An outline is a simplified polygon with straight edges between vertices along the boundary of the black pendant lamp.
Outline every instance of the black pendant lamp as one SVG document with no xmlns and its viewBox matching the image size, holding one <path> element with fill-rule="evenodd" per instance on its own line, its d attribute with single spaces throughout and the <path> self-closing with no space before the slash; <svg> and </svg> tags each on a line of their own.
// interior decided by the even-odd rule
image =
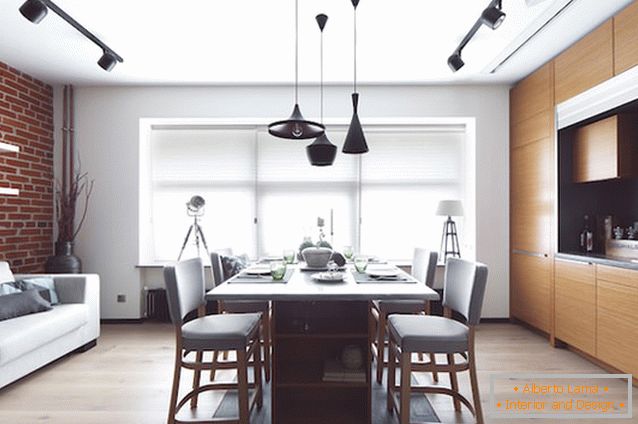
<svg viewBox="0 0 638 424">
<path fill-rule="evenodd" d="M 309 162 L 314 166 L 331 166 L 336 158 L 337 146 L 331 143 L 325 133 L 315 139 L 315 141 L 306 147 L 306 151 Z M 324 102 L 323 93 L 323 31 L 328 20 L 328 16 L 324 14 L 320 14 L 315 17 L 321 33 L 320 68 L 321 94 L 320 98 L 321 103 L 320 107 L 321 113 L 321 122 L 323 125 L 323 106 Z"/>
<path fill-rule="evenodd" d="M 356 25 L 357 21 L 356 16 L 357 7 L 359 3 L 359 0 L 351 0 L 354 7 L 354 91 L 352 95 L 353 109 L 353 114 L 349 129 L 347 134 L 342 151 L 343 153 L 354 154 L 362 154 L 368 152 L 368 148 L 358 115 L 358 105 L 359 95 L 357 91 L 357 29 Z"/>
<path fill-rule="evenodd" d="M 300 110 L 298 103 L 298 21 L 298 0 L 295 0 L 295 104 L 291 115 L 288 119 L 271 123 L 268 127 L 269 133 L 276 137 L 288 139 L 308 139 L 317 137 L 323 134 L 325 127 L 321 124 L 311 121 L 305 120 Z"/>
</svg>

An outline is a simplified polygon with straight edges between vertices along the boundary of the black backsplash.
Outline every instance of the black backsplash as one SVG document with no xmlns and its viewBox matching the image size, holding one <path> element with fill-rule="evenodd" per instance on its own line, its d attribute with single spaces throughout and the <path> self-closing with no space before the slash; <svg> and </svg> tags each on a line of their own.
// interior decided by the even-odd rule
<svg viewBox="0 0 638 424">
<path fill-rule="evenodd" d="M 559 252 L 568 253 L 579 251 L 579 235 L 583 228 L 585 214 L 590 216 L 590 227 L 594 232 L 594 253 L 604 253 L 604 217 L 609 215 L 613 216 L 613 226 L 619 225 L 624 228 L 632 225 L 634 221 L 638 221 L 638 179 L 634 178 L 626 179 L 617 179 L 586 183 L 572 183 L 572 144 L 574 129 L 580 126 L 620 112 L 629 111 L 638 111 L 638 101 L 623 106 L 562 130 L 558 134 L 558 179 L 559 183 L 558 201 L 559 237 L 558 244 Z"/>
</svg>

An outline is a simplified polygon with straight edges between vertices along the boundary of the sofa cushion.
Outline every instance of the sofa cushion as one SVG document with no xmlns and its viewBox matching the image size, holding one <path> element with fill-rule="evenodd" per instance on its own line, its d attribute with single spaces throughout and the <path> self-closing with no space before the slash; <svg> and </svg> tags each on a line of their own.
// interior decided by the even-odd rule
<svg viewBox="0 0 638 424">
<path fill-rule="evenodd" d="M 5 295 L 16 293 L 18 293 L 22 290 L 20 290 L 13 285 L 15 284 L 11 282 L 7 282 L 5 283 L 0 283 L 0 296 Z"/>
<path fill-rule="evenodd" d="M 51 306 L 49 301 L 43 298 L 41 294 L 38 290 L 33 289 L 31 290 L 27 290 L 16 293 L 0 296 L 0 321 L 11 319 L 25 315 L 51 310 Z"/>
<path fill-rule="evenodd" d="M 49 312 L 28 315 L 0 322 L 0 366 L 40 347 L 77 329 L 87 324 L 88 320 L 88 306 L 84 304 L 62 304 L 53 307 Z"/>
<path fill-rule="evenodd" d="M 14 284 L 17 288 L 23 291 L 33 289 L 37 289 L 43 297 L 53 305 L 60 303 L 55 288 L 55 284 L 53 278 L 49 277 L 31 277 L 16 281 Z"/>
</svg>

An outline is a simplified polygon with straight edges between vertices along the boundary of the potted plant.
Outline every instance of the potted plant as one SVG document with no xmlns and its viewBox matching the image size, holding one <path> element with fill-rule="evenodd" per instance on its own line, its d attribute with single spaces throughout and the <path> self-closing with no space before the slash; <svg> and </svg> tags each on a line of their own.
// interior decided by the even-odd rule
<svg viewBox="0 0 638 424">
<path fill-rule="evenodd" d="M 55 196 L 55 206 L 58 234 L 57 240 L 55 244 L 55 255 L 48 258 L 44 268 L 50 273 L 80 273 L 82 269 L 81 260 L 73 253 L 74 241 L 84 222 L 87 214 L 89 201 L 93 187 L 93 180 L 89 180 L 87 173 L 82 173 L 79 167 L 75 166 L 74 156 L 76 151 L 73 127 L 73 86 L 64 86 L 64 94 L 62 168 L 62 181 L 56 181 Z M 82 211 L 76 226 L 76 215 L 80 198 L 83 199 Z"/>
</svg>

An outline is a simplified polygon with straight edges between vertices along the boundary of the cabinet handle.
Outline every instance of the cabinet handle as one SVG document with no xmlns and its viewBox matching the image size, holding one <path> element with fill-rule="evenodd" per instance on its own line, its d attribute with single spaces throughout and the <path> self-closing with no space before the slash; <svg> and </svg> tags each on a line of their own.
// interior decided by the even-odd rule
<svg viewBox="0 0 638 424">
<path fill-rule="evenodd" d="M 517 254 L 528 256 L 539 257 L 548 257 L 548 254 L 545 253 L 533 252 L 523 250 L 515 249 L 514 249 L 513 248 L 512 253 Z"/>
<path fill-rule="evenodd" d="M 572 259 L 558 258 L 555 259 L 558 261 L 567 263 L 582 264 L 586 264 L 592 266 L 594 265 L 594 263 L 590 261 L 585 260 L 581 261 Z"/>
</svg>

